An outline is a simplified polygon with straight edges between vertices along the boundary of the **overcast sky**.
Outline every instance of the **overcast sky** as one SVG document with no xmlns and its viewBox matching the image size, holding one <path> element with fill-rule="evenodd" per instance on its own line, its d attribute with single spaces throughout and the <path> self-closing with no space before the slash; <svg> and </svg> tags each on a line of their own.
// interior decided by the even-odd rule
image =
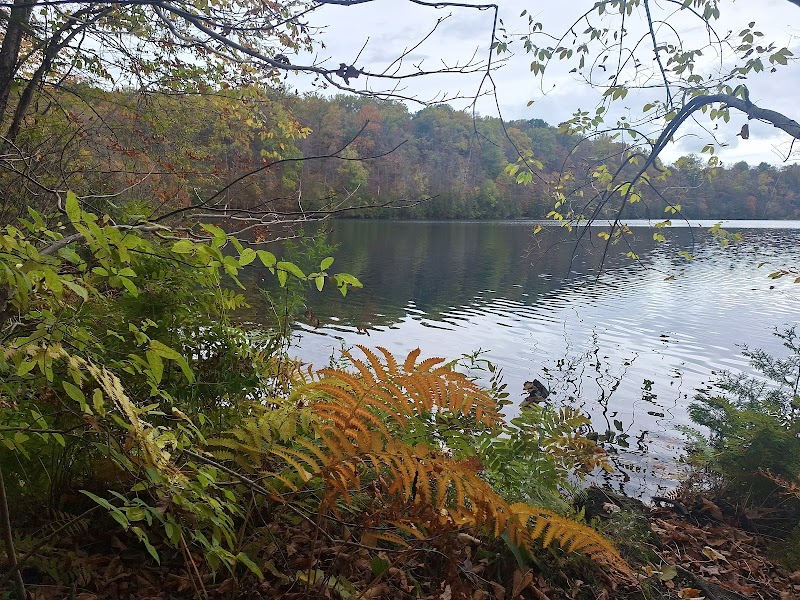
<svg viewBox="0 0 800 600">
<path fill-rule="evenodd" d="M 334 68 L 343 63 L 380 72 L 405 49 L 413 46 L 431 30 L 439 18 L 447 17 L 430 37 L 407 58 L 430 70 L 464 61 L 475 54 L 480 59 L 487 57 L 493 18 L 493 12 L 457 7 L 438 9 L 419 6 L 405 0 L 375 0 L 371 3 L 348 7 L 326 5 L 311 16 L 311 24 L 325 28 L 316 37 L 327 45 L 314 59 Z M 494 75 L 500 108 L 505 119 L 540 118 L 554 125 L 568 118 L 578 109 L 594 111 L 600 94 L 563 69 L 552 69 L 541 82 L 530 73 L 531 56 L 519 48 Z M 730 29 L 738 33 L 752 20 L 765 35 L 763 39 L 786 45 L 800 57 L 800 8 L 784 0 L 720 0 L 722 19 L 715 27 L 722 36 Z M 751 138 L 743 141 L 735 135 L 746 121 L 744 116 L 734 112 L 729 126 L 721 126 L 716 132 L 719 141 L 728 145 L 717 152 L 726 165 L 743 159 L 753 165 L 763 161 L 782 163 L 791 145 L 788 137 L 769 125 L 750 122 Z M 524 9 L 549 32 L 562 34 L 579 15 L 593 6 L 595 0 L 499 0 L 500 17 L 509 32 L 527 31 L 527 17 L 519 18 Z M 764 108 L 774 109 L 800 121 L 800 64 L 799 60 L 773 73 L 760 74 L 747 80 L 752 101 Z M 402 93 L 422 99 L 435 98 L 438 93 L 474 95 L 480 83 L 480 75 L 449 74 L 410 80 Z M 682 130 L 683 136 L 665 151 L 663 158 L 669 162 L 681 155 L 699 151 L 711 138 L 697 126 L 691 125 Z M 687 47 L 701 45 L 706 33 L 697 21 L 673 21 Z M 640 116 L 642 105 L 663 94 L 653 91 L 641 96 L 629 95 L 619 110 L 630 109 L 630 118 Z M 497 115 L 493 97 L 479 100 L 478 109 L 482 115 Z M 467 107 L 468 101 L 451 102 L 458 110 Z M 294 80 L 301 90 L 310 89 L 308 83 Z M 800 160 L 800 153 L 796 152 L 791 161 Z"/>
</svg>

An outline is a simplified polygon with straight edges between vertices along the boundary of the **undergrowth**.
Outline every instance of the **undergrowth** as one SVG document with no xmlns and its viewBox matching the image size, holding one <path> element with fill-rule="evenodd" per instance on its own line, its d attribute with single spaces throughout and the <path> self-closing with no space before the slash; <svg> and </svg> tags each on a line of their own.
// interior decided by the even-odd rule
<svg viewBox="0 0 800 600">
<path fill-rule="evenodd" d="M 412 597 L 446 590 L 498 592 L 496 586 L 529 587 L 538 556 L 567 558 L 577 551 L 624 580 L 631 570 L 610 542 L 557 501 L 570 479 L 607 465 L 602 449 L 582 434 L 587 418 L 575 409 L 536 408 L 508 422 L 502 417 L 503 387 L 496 378 L 487 391 L 442 358 L 422 358 L 418 349 L 399 359 L 382 348 L 344 352 L 345 365 L 316 371 L 302 368 L 284 355 L 286 328 L 258 332 L 238 325 L 231 316 L 245 305 L 240 272 L 256 260 L 293 294 L 331 282 L 343 292 L 361 283 L 350 274 L 329 272 L 334 258 L 315 256 L 302 268 L 265 250 L 247 247 L 215 226 L 204 225 L 207 243 L 159 229 L 160 239 L 132 229 L 123 232 L 110 221 L 85 210 L 73 194 L 64 204 L 68 220 L 50 227 L 39 213 L 0 234 L 0 288 L 4 297 L 0 322 L 0 486 L 8 497 L 1 585 L 19 594 L 26 586 L 42 599 L 85 593 L 103 597 L 135 597 L 135 580 L 159 597 L 232 597 L 245 594 L 357 597 Z M 496 568 L 503 555 L 513 557 L 512 568 Z"/>
</svg>

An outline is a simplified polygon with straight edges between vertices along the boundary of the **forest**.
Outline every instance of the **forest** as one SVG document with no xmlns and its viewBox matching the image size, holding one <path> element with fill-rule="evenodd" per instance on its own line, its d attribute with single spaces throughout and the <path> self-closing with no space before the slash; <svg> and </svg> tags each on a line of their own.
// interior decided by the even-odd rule
<svg viewBox="0 0 800 600">
<path fill-rule="evenodd" d="M 719 163 L 712 139 L 703 155 L 663 164 L 659 154 L 687 120 L 704 116 L 719 125 L 738 112 L 800 139 L 798 122 L 750 100 L 747 78 L 793 61 L 789 47 L 767 40 L 751 25 L 690 49 L 670 23 L 684 17 L 711 33 L 722 15 L 717 0 L 677 1 L 623 0 L 590 3 L 566 33 L 546 30 L 523 11 L 520 30 L 505 29 L 497 5 L 412 0 L 403 4 L 432 13 L 431 30 L 378 66 L 307 58 L 324 46 L 309 16 L 330 8 L 351 11 L 374 0 L 256 0 L 80 2 L 11 0 L 0 7 L 0 599 L 342 598 L 608 600 L 708 598 L 790 600 L 800 587 L 800 406 L 800 342 L 794 326 L 777 332 L 788 357 L 747 349 L 752 373 L 724 373 L 686 407 L 699 430 L 686 431 L 688 475 L 668 498 L 629 498 L 588 483 L 614 470 L 608 438 L 576 403 L 548 401 L 542 382 L 526 382 L 527 402 L 512 419 L 505 412 L 515 402 L 499 367 L 467 344 L 440 358 L 417 348 L 399 354 L 365 344 L 345 349 L 327 365 L 307 365 L 292 355 L 293 332 L 310 296 L 331 288 L 343 298 L 371 292 L 321 237 L 305 238 L 301 225 L 330 218 L 549 219 L 581 240 L 593 221 L 609 219 L 599 238 L 610 246 L 629 234 L 624 217 L 655 218 L 654 245 L 671 219 L 791 219 L 800 216 L 800 167 Z M 430 101 L 407 95 L 405 82 L 479 74 L 476 103 L 512 43 L 530 64 L 530 77 L 540 77 L 554 61 L 566 61 L 598 95 L 598 107 L 554 126 L 536 118 L 510 122 L 448 107 L 448 91 Z M 482 53 L 428 67 L 412 55 L 442 23 L 444 8 L 493 15 Z M 644 104 L 637 124 L 613 115 L 613 105 L 655 79 L 665 99 Z M 318 93 L 298 93 L 285 82 L 289 75 L 307 77 Z M 710 44 L 727 57 L 712 69 L 698 59 Z M 275 291 L 246 293 L 256 268 Z M 629 42 L 630 20 L 635 17 L 647 44 Z M 722 246 L 738 239 L 718 227 L 711 230 Z M 769 277 L 800 280 L 794 265 Z M 603 270 L 606 252 L 596 252 L 597 270 Z M 615 48 L 618 63 L 603 64 Z"/>
<path fill-rule="evenodd" d="M 352 96 L 295 95 L 280 91 L 239 90 L 187 98 L 166 96 L 143 98 L 133 92 L 111 93 L 89 88 L 81 91 L 92 105 L 60 93 L 55 99 L 62 108 L 24 133 L 48 141 L 80 124 L 80 134 L 58 150 L 59 173 L 69 172 L 69 187 L 90 186 L 125 203 L 142 201 L 149 196 L 188 203 L 189 187 L 211 193 L 244 171 L 257 173 L 225 188 L 226 203 L 249 211 L 266 203 L 277 211 L 307 210 L 310 217 L 336 209 L 336 215 L 371 218 L 438 219 L 546 219 L 553 208 L 550 183 L 568 168 L 575 173 L 575 188 L 589 186 L 599 157 L 622 156 L 624 145 L 608 135 L 589 139 L 563 133 L 539 119 L 504 122 L 495 117 L 477 117 L 446 105 L 433 105 L 412 113 L 404 103 Z M 670 165 L 653 165 L 653 177 L 659 176 L 659 197 L 651 190 L 642 191 L 642 202 L 628 208 L 629 218 L 661 219 L 663 200 L 680 207 L 675 219 L 797 219 L 800 215 L 800 166 L 793 164 L 777 167 L 766 162 L 751 166 L 744 162 L 710 166 L 698 155 L 686 155 Z M 535 158 L 541 179 L 525 187 L 509 171 L 521 154 Z M 276 158 L 284 162 L 272 169 L 258 169 Z M 607 218 L 614 215 L 610 206 L 596 216 Z M 36 169 L 49 168 L 44 160 Z"/>
</svg>

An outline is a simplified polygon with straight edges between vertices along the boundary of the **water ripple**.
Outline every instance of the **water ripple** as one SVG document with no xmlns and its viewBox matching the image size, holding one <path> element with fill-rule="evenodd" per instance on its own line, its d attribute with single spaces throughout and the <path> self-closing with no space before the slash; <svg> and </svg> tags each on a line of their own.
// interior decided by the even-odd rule
<svg viewBox="0 0 800 600">
<path fill-rule="evenodd" d="M 786 278 L 775 280 L 766 277 L 773 269 L 800 264 L 800 222 L 793 229 L 744 229 L 744 242 L 725 249 L 699 231 L 682 230 L 667 245 L 649 247 L 639 252 L 642 266 L 611 257 L 596 282 L 597 257 L 589 252 L 573 254 L 572 246 L 539 257 L 525 254 L 531 247 L 529 228 L 510 224 L 440 224 L 336 223 L 332 235 L 341 245 L 336 264 L 359 264 L 355 273 L 365 283 L 365 290 L 351 292 L 345 300 L 332 295 L 308 299 L 323 324 L 317 329 L 301 327 L 298 351 L 302 359 L 324 365 L 336 347 L 368 341 L 358 327 L 368 328 L 370 345 L 381 345 L 400 355 L 421 346 L 424 355 L 452 357 L 481 348 L 489 351 L 487 357 L 502 368 L 510 390 L 522 390 L 522 383 L 535 377 L 548 382 L 558 400 L 571 398 L 594 415 L 596 429 L 613 428 L 620 419 L 631 446 L 618 455 L 632 470 L 646 472 L 651 479 L 636 484 L 648 489 L 666 482 L 683 443 L 674 426 L 690 424 L 686 409 L 695 392 L 722 370 L 750 370 L 740 344 L 780 354 L 781 347 L 770 331 L 796 321 L 800 312 L 800 287 Z M 678 259 L 675 251 L 689 247 L 694 234 L 693 261 Z M 469 228 L 469 235 L 441 236 L 443 228 Z M 420 248 L 413 261 L 407 258 L 409 248 Z M 519 411 L 517 403 L 507 408 L 508 417 Z M 773 263 L 759 269 L 760 262 Z"/>
</svg>

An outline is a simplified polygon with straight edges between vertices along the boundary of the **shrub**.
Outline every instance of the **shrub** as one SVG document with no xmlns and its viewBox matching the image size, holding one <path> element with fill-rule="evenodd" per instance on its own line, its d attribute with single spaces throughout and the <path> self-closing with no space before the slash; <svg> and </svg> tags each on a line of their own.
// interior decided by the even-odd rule
<svg viewBox="0 0 800 600">
<path fill-rule="evenodd" d="M 715 473 L 719 475 L 730 492 L 753 503 L 777 502 L 786 495 L 780 493 L 786 486 L 777 482 L 775 478 L 797 483 L 800 473 L 800 342 L 796 326 L 776 333 L 790 353 L 782 359 L 772 356 L 762 350 L 745 349 L 743 353 L 760 376 L 725 373 L 709 388 L 699 392 L 689 410 L 692 421 L 708 429 L 706 458 L 707 466 Z M 768 471 L 775 477 L 765 476 Z"/>
</svg>

